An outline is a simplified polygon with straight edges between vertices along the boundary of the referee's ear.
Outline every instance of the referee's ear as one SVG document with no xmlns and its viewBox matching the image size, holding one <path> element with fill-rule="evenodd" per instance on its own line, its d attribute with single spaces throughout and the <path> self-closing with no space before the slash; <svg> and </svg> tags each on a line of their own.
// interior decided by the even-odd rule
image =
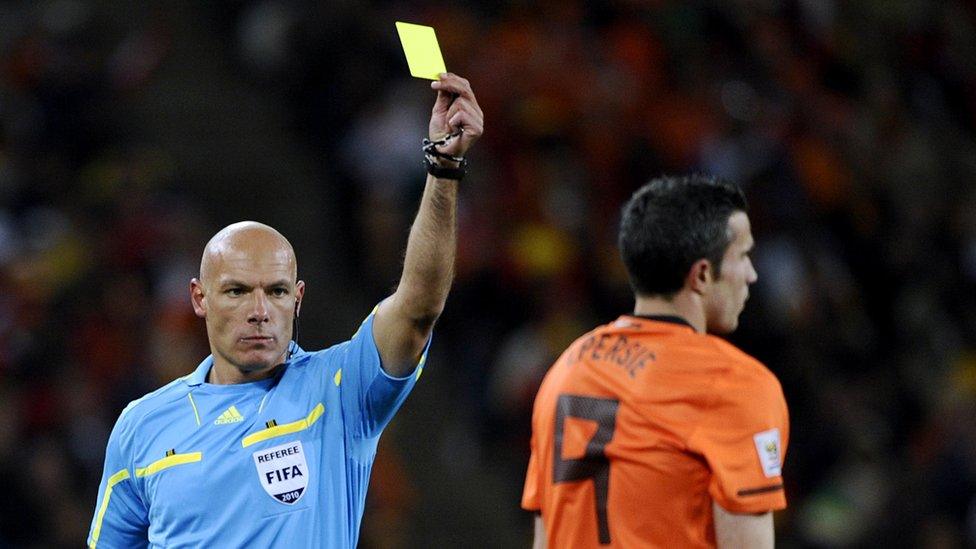
<svg viewBox="0 0 976 549">
<path fill-rule="evenodd" d="M 294 315 L 297 319 L 300 313 L 301 305 L 304 295 L 305 289 L 305 282 L 299 279 L 296 283 L 296 289 L 295 291 L 296 299 Z"/>
<path fill-rule="evenodd" d="M 195 314 L 200 318 L 206 318 L 206 299 L 205 297 L 202 283 L 196 278 L 192 278 L 190 282 L 190 300 Z"/>
</svg>

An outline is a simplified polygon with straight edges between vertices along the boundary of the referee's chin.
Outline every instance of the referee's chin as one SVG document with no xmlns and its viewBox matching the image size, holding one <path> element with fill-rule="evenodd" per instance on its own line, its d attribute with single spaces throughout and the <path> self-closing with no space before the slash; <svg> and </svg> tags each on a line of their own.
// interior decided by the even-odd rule
<svg viewBox="0 0 976 549">
<path fill-rule="evenodd" d="M 249 375 L 258 374 L 262 372 L 268 371 L 285 362 L 286 350 L 272 356 L 268 353 L 263 356 L 254 356 L 246 357 L 240 361 L 233 363 L 235 367 L 244 374 Z"/>
</svg>

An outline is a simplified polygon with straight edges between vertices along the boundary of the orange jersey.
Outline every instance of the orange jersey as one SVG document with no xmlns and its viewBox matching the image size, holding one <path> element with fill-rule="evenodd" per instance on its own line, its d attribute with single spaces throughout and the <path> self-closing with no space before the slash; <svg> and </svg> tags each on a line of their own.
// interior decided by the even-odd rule
<svg viewBox="0 0 976 549">
<path fill-rule="evenodd" d="M 788 440 L 788 413 L 781 387 L 775 376 L 759 362 L 720 338 L 698 333 L 678 319 L 624 316 L 577 339 L 548 372 L 536 397 L 532 420 L 531 456 L 522 500 L 523 509 L 541 512 L 550 547 L 715 547 L 712 501 L 733 513 L 758 513 L 786 508 L 780 468 Z"/>
</svg>

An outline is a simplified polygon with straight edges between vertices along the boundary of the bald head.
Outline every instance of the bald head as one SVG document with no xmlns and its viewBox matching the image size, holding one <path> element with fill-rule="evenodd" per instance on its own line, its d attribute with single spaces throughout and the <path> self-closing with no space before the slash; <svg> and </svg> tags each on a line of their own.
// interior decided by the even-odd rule
<svg viewBox="0 0 976 549">
<path fill-rule="evenodd" d="M 229 268 L 236 269 L 247 269 L 249 264 L 264 267 L 274 266 L 287 268 L 291 275 L 291 281 L 297 278 L 297 263 L 293 248 L 286 238 L 273 228 L 267 225 L 252 221 L 243 221 L 229 225 L 213 236 L 204 249 L 200 267 L 200 280 L 205 285 L 209 285 L 225 271 Z"/>
</svg>

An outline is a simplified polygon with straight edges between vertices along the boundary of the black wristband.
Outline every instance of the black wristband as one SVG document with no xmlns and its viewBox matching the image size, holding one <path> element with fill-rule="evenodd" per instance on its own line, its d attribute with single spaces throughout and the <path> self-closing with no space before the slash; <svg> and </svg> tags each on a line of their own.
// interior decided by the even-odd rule
<svg viewBox="0 0 976 549">
<path fill-rule="evenodd" d="M 436 178 L 443 179 L 448 179 L 461 181 L 466 174 L 467 166 L 467 159 L 461 159 L 457 168 L 449 168 L 440 166 L 432 161 L 430 157 L 425 156 L 423 163 L 428 173 Z"/>
</svg>

